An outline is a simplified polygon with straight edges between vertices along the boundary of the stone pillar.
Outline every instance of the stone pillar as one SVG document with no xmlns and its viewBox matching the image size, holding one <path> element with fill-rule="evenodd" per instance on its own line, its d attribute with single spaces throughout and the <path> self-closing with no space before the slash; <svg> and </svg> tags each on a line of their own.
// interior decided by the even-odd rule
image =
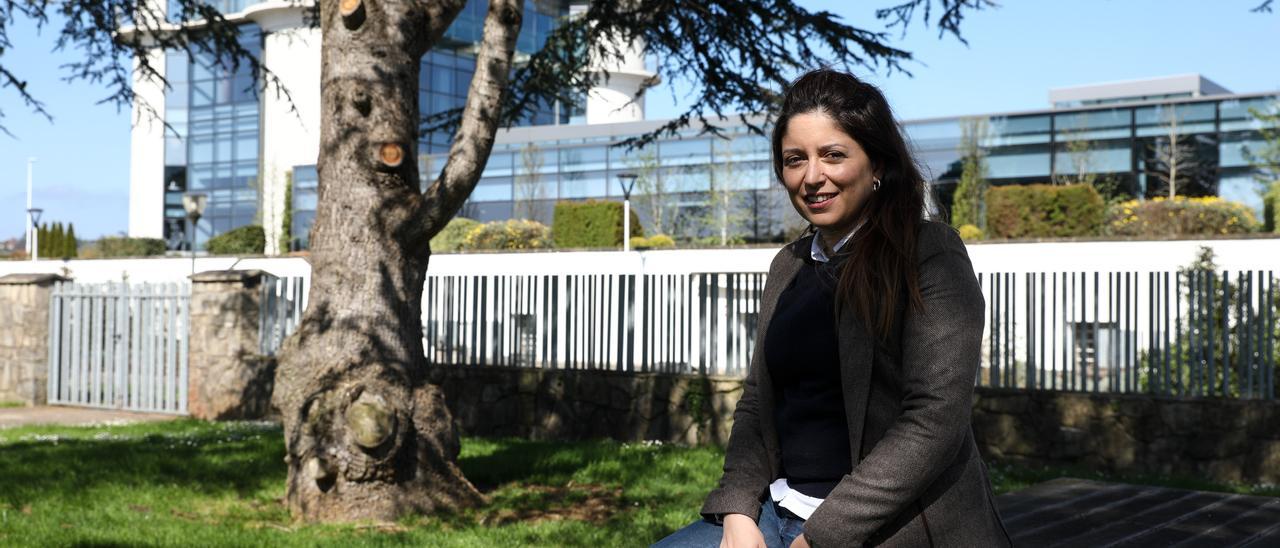
<svg viewBox="0 0 1280 548">
<path fill-rule="evenodd" d="M 209 420 L 259 418 L 268 414 L 275 364 L 274 357 L 260 355 L 260 318 L 262 270 L 214 271 L 198 273 L 192 276 L 190 327 L 188 411 L 192 417 Z"/>
<path fill-rule="evenodd" d="M 0 278 L 0 404 L 20 402 L 28 406 L 46 405 L 47 401 L 50 295 L 54 284 L 68 279 L 55 274 L 10 274 Z"/>
</svg>

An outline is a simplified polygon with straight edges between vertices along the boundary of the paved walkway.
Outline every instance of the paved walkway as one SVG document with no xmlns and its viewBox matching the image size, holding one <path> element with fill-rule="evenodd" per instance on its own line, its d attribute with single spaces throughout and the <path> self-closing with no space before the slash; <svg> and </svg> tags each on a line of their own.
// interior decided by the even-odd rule
<svg viewBox="0 0 1280 548">
<path fill-rule="evenodd" d="M 1038 484 L 1029 488 L 997 497 L 997 505 L 1016 546 L 1037 547 L 1171 546 L 1184 547 L 1280 547 L 1280 498 L 1261 497 L 1110 483 L 1070 478 L 1062 478 Z"/>
<path fill-rule="evenodd" d="M 29 425 L 83 425 L 107 423 L 118 424 L 134 422 L 171 420 L 179 417 L 172 415 L 74 407 L 47 406 L 43 407 L 0 408 L 0 429 Z"/>
</svg>

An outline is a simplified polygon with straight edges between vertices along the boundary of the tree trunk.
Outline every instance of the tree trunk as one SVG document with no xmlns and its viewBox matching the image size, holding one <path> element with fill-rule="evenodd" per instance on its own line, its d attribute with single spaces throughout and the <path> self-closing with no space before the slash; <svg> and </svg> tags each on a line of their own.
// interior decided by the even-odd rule
<svg viewBox="0 0 1280 548">
<path fill-rule="evenodd" d="M 475 505 L 484 499 L 456 467 L 459 439 L 440 387 L 428 383 L 422 341 L 422 292 L 430 252 L 427 241 L 454 213 L 472 189 L 492 145 L 498 95 L 491 88 L 503 85 L 520 19 L 520 2 L 495 1 L 486 24 L 486 42 L 503 42 L 482 51 L 471 97 L 481 96 L 482 106 L 468 105 L 463 126 L 479 136 L 459 136 L 469 146 L 453 152 L 464 167 L 446 165 L 445 173 L 466 172 L 433 193 L 420 194 L 416 157 L 419 116 L 417 101 L 421 57 L 442 34 L 465 2 L 461 0 L 422 2 L 407 0 L 325 0 L 321 4 L 322 52 L 322 102 L 318 209 L 312 237 L 312 280 L 309 305 L 300 327 L 283 347 L 272 400 L 284 421 L 288 467 L 287 502 L 294 516 L 310 521 L 391 520 L 403 514 Z M 474 122 L 493 113 L 490 126 Z"/>
</svg>

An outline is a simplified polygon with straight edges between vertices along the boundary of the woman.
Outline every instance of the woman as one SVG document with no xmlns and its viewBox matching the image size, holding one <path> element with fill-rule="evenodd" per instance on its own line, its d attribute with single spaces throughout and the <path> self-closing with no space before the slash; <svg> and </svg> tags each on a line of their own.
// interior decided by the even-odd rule
<svg viewBox="0 0 1280 548">
<path fill-rule="evenodd" d="M 737 406 L 720 485 L 705 499 L 701 520 L 659 542 L 657 546 L 1010 546 L 992 499 L 986 469 L 977 452 L 970 426 L 971 397 L 980 354 L 984 302 L 963 244 L 952 228 L 923 219 L 926 184 L 879 89 L 844 73 L 820 69 L 800 77 L 786 93 L 772 136 L 774 170 L 797 210 L 817 232 L 785 247 L 773 260 L 763 295 L 757 344 L 744 392 Z"/>
</svg>

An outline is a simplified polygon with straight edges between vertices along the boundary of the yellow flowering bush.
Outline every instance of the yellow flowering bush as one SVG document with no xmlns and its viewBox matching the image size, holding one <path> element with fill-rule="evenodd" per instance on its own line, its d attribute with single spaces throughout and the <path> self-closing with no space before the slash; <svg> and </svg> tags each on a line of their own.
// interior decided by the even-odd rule
<svg viewBox="0 0 1280 548">
<path fill-rule="evenodd" d="M 971 224 L 963 224 L 958 228 L 959 236 L 965 241 L 975 241 L 984 239 L 985 235 L 981 229 L 975 225 Z"/>
<path fill-rule="evenodd" d="M 1252 210 L 1243 204 L 1222 199 L 1218 197 L 1179 197 L 1171 199 L 1160 197 L 1145 201 L 1131 200 L 1113 205 L 1108 212 L 1108 228 L 1112 234 L 1132 236 L 1172 236 L 1237 234 L 1252 232 L 1258 230 L 1258 222 Z"/>
<path fill-rule="evenodd" d="M 463 240 L 462 249 L 473 250 L 507 250 L 546 249 L 552 247 L 550 228 L 533 220 L 514 220 L 496 221 L 478 225 L 469 231 Z"/>
<path fill-rule="evenodd" d="M 670 236 L 663 234 L 657 234 L 650 237 L 635 236 L 630 239 L 632 249 L 671 249 L 675 247 L 675 242 Z"/>
</svg>

